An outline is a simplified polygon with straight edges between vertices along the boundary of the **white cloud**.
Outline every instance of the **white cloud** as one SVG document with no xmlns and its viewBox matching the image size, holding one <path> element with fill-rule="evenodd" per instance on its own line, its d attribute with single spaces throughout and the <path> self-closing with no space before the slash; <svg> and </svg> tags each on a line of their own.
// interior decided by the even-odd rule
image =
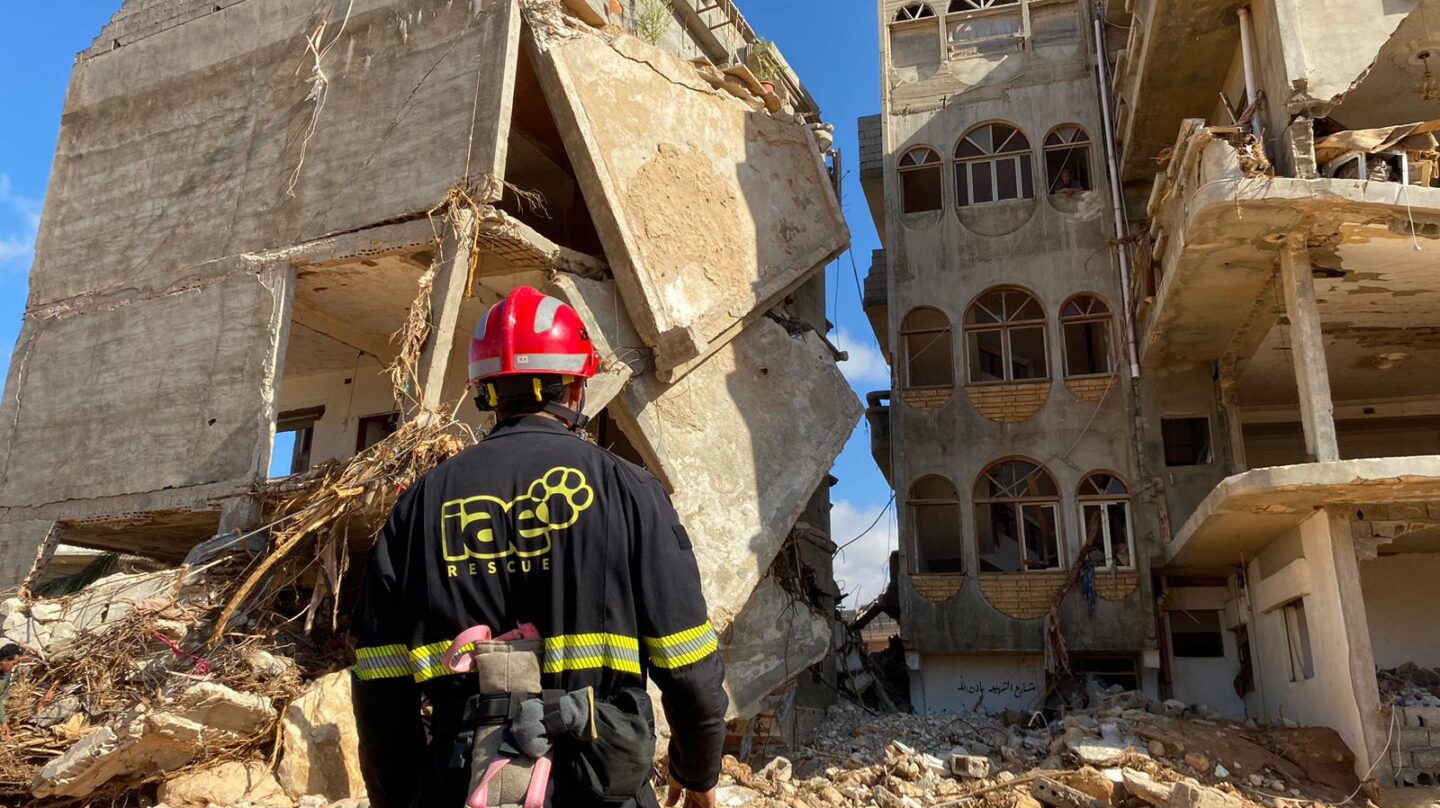
<svg viewBox="0 0 1440 808">
<path fill-rule="evenodd" d="M 836 332 L 833 338 L 835 346 L 849 355 L 849 359 L 840 363 L 839 367 L 851 384 L 858 387 L 888 386 L 890 381 L 890 369 L 873 338 L 867 335 L 861 339 L 842 326 Z"/>
<path fill-rule="evenodd" d="M 858 506 L 845 498 L 833 501 L 831 513 L 831 537 L 841 545 L 865 534 L 835 557 L 835 575 L 842 591 L 849 594 L 843 605 L 848 608 L 857 608 L 867 604 L 882 593 L 888 581 L 888 557 L 897 545 L 895 520 L 892 507 L 886 506 Z"/>
<path fill-rule="evenodd" d="M 0 173 L 0 266 L 19 265 L 22 269 L 28 266 L 33 257 L 34 243 L 40 220 L 41 205 L 39 201 L 15 193 L 9 175 Z M 19 220 L 18 227 L 11 222 L 15 219 Z"/>
</svg>

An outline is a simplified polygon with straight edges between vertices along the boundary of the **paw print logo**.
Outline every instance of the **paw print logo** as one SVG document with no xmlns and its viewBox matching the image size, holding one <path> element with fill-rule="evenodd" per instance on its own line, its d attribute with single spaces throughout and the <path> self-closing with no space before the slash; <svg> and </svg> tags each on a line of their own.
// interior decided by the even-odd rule
<svg viewBox="0 0 1440 808">
<path fill-rule="evenodd" d="M 571 527 L 579 520 L 580 515 L 594 503 L 595 495 L 582 472 L 574 468 L 558 467 L 547 472 L 533 483 L 527 492 L 527 497 L 532 504 L 533 518 L 544 526 L 535 530 L 546 533 Z M 530 531 L 521 531 L 523 535 Z"/>
</svg>

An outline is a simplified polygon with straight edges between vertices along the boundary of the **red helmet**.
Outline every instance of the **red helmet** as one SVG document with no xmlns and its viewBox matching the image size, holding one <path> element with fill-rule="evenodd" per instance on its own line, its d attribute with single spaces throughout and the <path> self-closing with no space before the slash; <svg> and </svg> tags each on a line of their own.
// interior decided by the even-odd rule
<svg viewBox="0 0 1440 808">
<path fill-rule="evenodd" d="M 572 307 L 531 287 L 522 286 L 513 290 L 504 300 L 490 308 L 477 327 L 470 349 L 469 376 L 472 383 L 508 376 L 559 375 L 590 379 L 597 373 L 600 359 L 582 319 Z"/>
</svg>

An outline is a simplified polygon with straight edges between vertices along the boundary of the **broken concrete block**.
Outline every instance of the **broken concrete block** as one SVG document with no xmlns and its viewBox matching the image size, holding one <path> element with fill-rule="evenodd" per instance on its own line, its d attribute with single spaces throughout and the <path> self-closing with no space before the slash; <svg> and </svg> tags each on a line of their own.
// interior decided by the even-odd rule
<svg viewBox="0 0 1440 808">
<path fill-rule="evenodd" d="M 304 693 L 287 707 L 282 722 L 282 757 L 277 773 L 280 785 L 293 800 L 306 795 L 322 795 L 331 800 L 365 797 L 366 793 L 359 762 L 358 737 L 351 700 L 351 673 L 340 671 L 319 679 Z"/>
<path fill-rule="evenodd" d="M 175 770 L 187 765 L 206 748 L 206 726 L 172 714 L 135 712 L 119 721 L 116 728 L 99 727 L 43 766 L 32 789 L 36 797 L 74 797 L 87 795 L 114 778 L 124 776 L 146 776 Z"/>
<path fill-rule="evenodd" d="M 622 32 L 569 25 L 549 12 L 554 0 L 532 0 L 525 7 L 537 70 L 629 312 L 642 337 L 655 348 L 661 378 L 678 378 L 790 293 L 847 246 L 849 235 L 826 169 L 808 127 L 795 119 L 766 114 L 710 85 L 689 62 Z"/>
<path fill-rule="evenodd" d="M 82 700 L 77 696 L 65 696 L 54 701 L 37 711 L 29 722 L 44 729 L 61 724 L 68 720 L 82 709 Z"/>
<path fill-rule="evenodd" d="M 185 808 L 212 805 L 233 805 L 243 801 L 256 805 L 288 805 L 291 801 L 265 764 L 257 761 L 231 761 L 209 768 L 183 774 L 160 785 L 157 797 L 160 801 L 174 808 Z"/>
<path fill-rule="evenodd" d="M 729 718 L 749 718 L 758 713 L 764 698 L 823 658 L 831 646 L 831 620 L 812 612 L 785 590 L 771 576 L 765 578 L 722 637 L 721 648 L 726 670 L 726 688 L 730 698 Z"/>
<path fill-rule="evenodd" d="M 1128 794 L 1156 808 L 1168 808 L 1169 799 L 1174 788 L 1173 784 L 1156 782 L 1152 779 L 1149 774 L 1135 769 L 1125 768 L 1122 773 L 1124 788 Z"/>
<path fill-rule="evenodd" d="M 1085 766 L 1080 769 L 1055 775 L 1055 779 L 1093 798 L 1106 803 L 1114 802 L 1115 783 L 1099 770 L 1090 766 Z"/>
<path fill-rule="evenodd" d="M 680 381 L 667 386 L 649 375 L 635 378 L 616 401 L 612 413 L 653 472 L 672 489 L 677 510 L 693 539 L 713 623 L 722 632 L 750 597 L 804 508 L 824 479 L 864 410 L 835 363 L 827 345 L 811 331 L 792 335 L 777 322 L 763 317 Z"/>
<path fill-rule="evenodd" d="M 1175 783 L 1165 808 L 1242 808 L 1245 803 L 1241 798 L 1216 789 L 1189 782 Z"/>
<path fill-rule="evenodd" d="M 952 754 L 949 762 L 950 772 L 953 776 L 966 779 L 981 779 L 989 776 L 991 768 L 991 763 L 988 757 L 963 754 Z"/>
<path fill-rule="evenodd" d="M 239 692 L 219 684 L 210 682 L 202 682 L 191 686 L 181 693 L 168 710 L 176 716 L 200 724 L 211 729 L 232 733 L 243 738 L 270 726 L 276 717 L 276 712 L 268 699 L 257 695 Z"/>
</svg>

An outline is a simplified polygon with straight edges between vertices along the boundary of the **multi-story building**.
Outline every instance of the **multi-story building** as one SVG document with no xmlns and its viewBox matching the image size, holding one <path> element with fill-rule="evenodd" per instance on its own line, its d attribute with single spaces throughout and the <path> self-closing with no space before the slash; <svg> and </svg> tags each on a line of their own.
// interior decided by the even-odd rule
<svg viewBox="0 0 1440 808">
<path fill-rule="evenodd" d="M 1090 21 L 1083 3 L 961 0 L 946 3 L 882 1 L 882 113 L 861 159 L 867 190 L 885 246 L 872 271 L 869 299 L 878 337 L 892 358 L 895 382 L 889 407 L 870 410 L 878 428 L 877 452 L 897 494 L 901 537 L 898 596 L 903 635 L 911 657 L 912 701 L 919 709 L 1028 709 L 1043 703 L 1047 690 L 1047 650 L 1058 651 L 1046 619 L 1061 592 L 1056 619 L 1074 669 L 1138 687 L 1145 672 L 1144 651 L 1155 646 L 1149 561 L 1159 542 L 1149 489 L 1137 463 L 1131 367 L 1123 335 L 1124 291 L 1110 245 L 1114 233 Z"/>
<path fill-rule="evenodd" d="M 1432 783 L 1440 770 L 1432 707 L 1377 683 L 1377 670 L 1440 665 L 1434 580 L 1440 569 L 1440 398 L 1434 290 L 1440 230 L 1435 131 L 1440 129 L 1440 2 L 1421 0 L 1082 3 L 1059 0 L 906 2 L 883 2 L 884 139 L 861 158 L 886 245 L 866 297 L 896 373 L 888 411 L 872 396 L 877 451 L 902 504 L 899 603 L 918 705 L 950 707 L 1002 661 L 1037 678 L 1045 633 L 1043 595 L 1069 568 L 1082 583 L 1060 601 L 1058 626 L 1072 656 L 1129 648 L 1144 686 L 1227 714 L 1334 727 L 1355 753 L 1357 772 Z M 1110 601 L 1124 589 L 1126 561 L 1136 579 L 1129 600 Z M 1081 558 L 1098 533 L 1104 551 Z"/>
</svg>

